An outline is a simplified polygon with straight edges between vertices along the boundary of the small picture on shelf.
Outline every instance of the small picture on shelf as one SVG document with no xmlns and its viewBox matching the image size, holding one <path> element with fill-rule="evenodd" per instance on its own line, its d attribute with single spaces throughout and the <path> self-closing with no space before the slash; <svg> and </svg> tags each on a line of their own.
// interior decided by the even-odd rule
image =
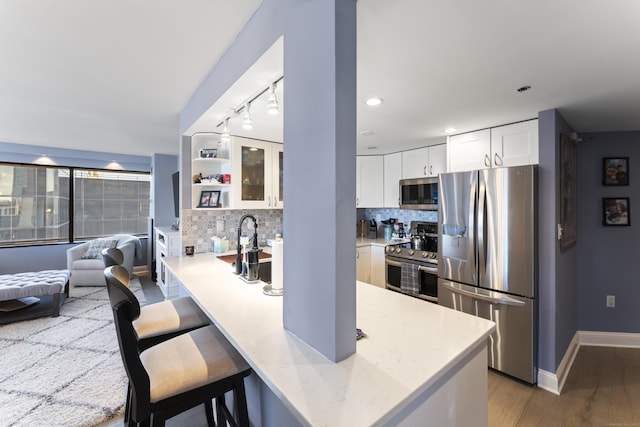
<svg viewBox="0 0 640 427">
<path fill-rule="evenodd" d="M 199 153 L 201 158 L 217 158 L 218 152 L 218 150 L 213 148 L 202 148 Z"/>
<path fill-rule="evenodd" d="M 216 208 L 219 206 L 220 194 L 221 193 L 218 189 L 214 191 L 210 191 L 209 203 L 209 207 Z"/>
<path fill-rule="evenodd" d="M 201 191 L 198 207 L 201 208 L 210 207 L 210 202 L 212 194 L 212 191 Z"/>
</svg>

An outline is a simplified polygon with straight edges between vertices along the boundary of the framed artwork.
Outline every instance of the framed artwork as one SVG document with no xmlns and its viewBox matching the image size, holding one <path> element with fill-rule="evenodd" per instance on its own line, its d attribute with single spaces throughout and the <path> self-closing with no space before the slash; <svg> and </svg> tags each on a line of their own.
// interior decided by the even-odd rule
<svg viewBox="0 0 640 427">
<path fill-rule="evenodd" d="M 208 191 L 204 190 L 206 191 L 201 191 L 198 207 L 203 208 L 210 207 L 210 203 L 211 195 L 212 191 Z"/>
<path fill-rule="evenodd" d="M 603 198 L 603 226 L 630 226 L 630 213 L 629 198 Z"/>
<path fill-rule="evenodd" d="M 217 158 L 218 153 L 218 149 L 208 148 L 204 148 L 200 150 L 199 154 L 201 158 Z"/>
<path fill-rule="evenodd" d="M 607 157 L 603 159 L 603 186 L 625 186 L 629 185 L 629 157 Z"/>
<path fill-rule="evenodd" d="M 560 156 L 561 160 L 560 171 L 560 218 L 562 231 L 559 237 L 561 250 L 564 250 L 574 245 L 577 240 L 577 214 L 576 153 L 576 149 L 575 144 L 568 135 L 560 134 Z"/>
<path fill-rule="evenodd" d="M 221 191 L 215 190 L 217 191 L 210 191 L 209 206 L 207 207 L 216 208 L 219 206 L 220 195 Z"/>
</svg>

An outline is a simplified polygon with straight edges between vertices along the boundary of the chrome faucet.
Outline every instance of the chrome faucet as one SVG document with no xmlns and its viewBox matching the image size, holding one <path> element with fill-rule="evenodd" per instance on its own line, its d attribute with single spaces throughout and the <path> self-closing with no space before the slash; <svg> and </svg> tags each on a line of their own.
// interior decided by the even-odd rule
<svg viewBox="0 0 640 427">
<path fill-rule="evenodd" d="M 253 245 L 252 249 L 256 251 L 258 250 L 258 241 L 257 228 L 258 226 L 256 218 L 250 214 L 246 214 L 241 217 L 238 225 L 237 238 L 237 252 L 235 266 L 235 274 L 240 275 L 242 274 L 242 247 L 241 243 L 242 225 L 247 218 L 253 219 L 254 225 Z"/>
</svg>

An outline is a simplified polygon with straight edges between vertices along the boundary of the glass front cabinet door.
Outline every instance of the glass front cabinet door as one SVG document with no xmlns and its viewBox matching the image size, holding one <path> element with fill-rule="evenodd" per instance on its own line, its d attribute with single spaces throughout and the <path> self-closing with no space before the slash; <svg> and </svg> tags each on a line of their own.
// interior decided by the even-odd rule
<svg viewBox="0 0 640 427">
<path fill-rule="evenodd" d="M 273 201 L 272 206 L 276 208 L 283 208 L 283 201 L 284 197 L 283 190 L 283 144 L 272 143 L 273 163 L 273 177 L 272 181 L 273 185 Z"/>
<path fill-rule="evenodd" d="M 282 186 L 281 182 L 282 172 L 282 145 L 259 140 L 236 137 L 234 141 L 233 174 L 231 181 L 233 188 L 233 208 L 238 209 L 265 209 L 282 207 Z"/>
</svg>

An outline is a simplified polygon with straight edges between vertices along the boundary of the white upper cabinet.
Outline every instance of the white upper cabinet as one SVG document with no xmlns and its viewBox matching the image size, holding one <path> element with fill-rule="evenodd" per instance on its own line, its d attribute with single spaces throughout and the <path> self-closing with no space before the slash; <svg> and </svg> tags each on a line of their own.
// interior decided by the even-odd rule
<svg viewBox="0 0 640 427">
<path fill-rule="evenodd" d="M 450 172 L 513 166 L 539 163 L 538 152 L 538 119 L 452 136 L 448 139 L 448 168 Z"/>
<path fill-rule="evenodd" d="M 410 150 L 402 152 L 402 179 L 417 178 L 427 176 L 428 162 L 428 155 L 429 157 L 428 147 L 418 149 Z"/>
<path fill-rule="evenodd" d="M 491 138 L 492 160 L 494 167 L 501 167 L 514 166 L 539 163 L 538 123 L 538 119 L 497 127 L 491 129 Z"/>
<path fill-rule="evenodd" d="M 491 136 L 489 128 L 484 130 L 476 131 L 458 135 L 450 136 L 448 143 L 448 171 L 450 172 L 483 169 L 491 167 Z"/>
<path fill-rule="evenodd" d="M 405 179 L 437 176 L 439 173 L 446 172 L 446 163 L 447 151 L 446 144 L 441 144 L 402 152 L 402 178 Z"/>
<path fill-rule="evenodd" d="M 440 144 L 428 147 L 429 155 L 429 159 L 428 176 L 436 176 L 447 171 L 447 145 L 445 144 Z"/>
<path fill-rule="evenodd" d="M 272 160 L 273 164 L 272 171 L 273 176 L 272 181 L 272 207 L 282 209 L 283 207 L 283 200 L 284 196 L 283 187 L 283 144 L 273 143 L 272 146 Z"/>
<path fill-rule="evenodd" d="M 356 206 L 359 208 L 378 208 L 383 206 L 384 182 L 384 167 L 383 156 L 357 156 L 356 171 Z"/>
<path fill-rule="evenodd" d="M 233 143 L 233 171 L 231 179 L 232 190 L 231 205 L 232 209 L 264 209 L 282 207 L 282 202 L 280 174 L 282 145 L 265 141 L 235 137 Z"/>
<path fill-rule="evenodd" d="M 399 208 L 399 182 L 402 177 L 402 153 L 393 153 L 395 154 L 384 155 L 384 200 L 383 207 L 394 208 Z"/>
</svg>

